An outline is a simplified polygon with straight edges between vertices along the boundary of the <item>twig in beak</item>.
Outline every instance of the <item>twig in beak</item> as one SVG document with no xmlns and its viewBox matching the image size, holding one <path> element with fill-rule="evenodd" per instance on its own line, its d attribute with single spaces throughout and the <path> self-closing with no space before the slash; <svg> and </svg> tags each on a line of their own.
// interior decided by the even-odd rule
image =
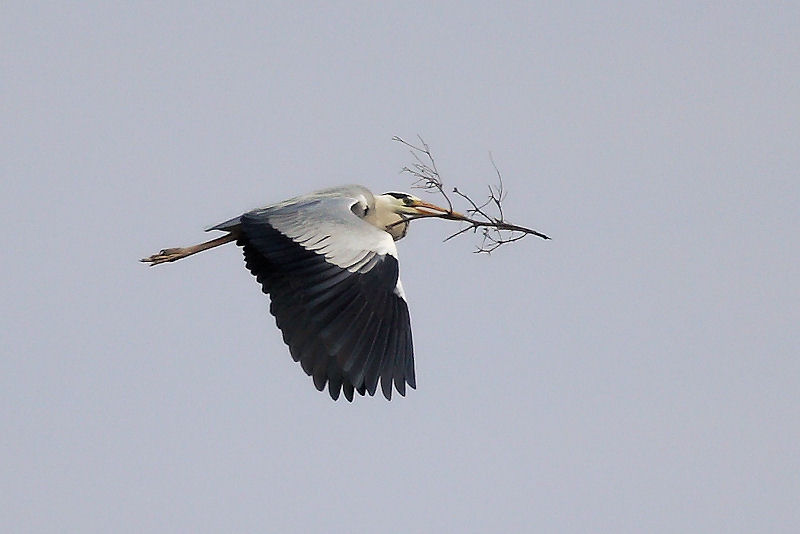
<svg viewBox="0 0 800 534">
<path fill-rule="evenodd" d="M 420 136 L 418 146 L 410 143 L 395 135 L 394 140 L 409 148 L 416 162 L 412 166 L 403 168 L 402 171 L 410 173 L 415 179 L 414 186 L 439 194 L 445 199 L 449 208 L 445 209 L 426 202 L 417 202 L 415 207 L 422 208 L 416 214 L 404 216 L 403 220 L 391 225 L 392 226 L 416 219 L 433 217 L 448 220 L 464 221 L 468 225 L 445 239 L 445 241 L 471 230 L 475 232 L 482 228 L 482 243 L 475 251 L 489 253 L 504 244 L 519 240 L 531 234 L 543 239 L 550 239 L 547 235 L 532 229 L 506 222 L 502 203 L 506 194 L 501 174 L 490 153 L 490 160 L 496 173 L 499 185 L 493 187 L 489 185 L 489 198 L 480 205 L 470 197 L 456 188 L 451 191 L 466 201 L 470 206 L 465 215 L 454 211 L 452 201 L 444 189 L 444 185 L 429 147 Z M 497 211 L 498 215 L 492 215 L 490 212 Z"/>
</svg>

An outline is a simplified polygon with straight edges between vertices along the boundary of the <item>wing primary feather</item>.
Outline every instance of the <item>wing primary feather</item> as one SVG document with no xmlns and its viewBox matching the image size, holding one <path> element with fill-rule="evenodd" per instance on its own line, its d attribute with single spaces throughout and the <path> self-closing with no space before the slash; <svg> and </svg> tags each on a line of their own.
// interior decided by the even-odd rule
<svg viewBox="0 0 800 534">
<path fill-rule="evenodd" d="M 397 300 L 393 299 L 390 308 L 390 317 L 386 352 L 381 367 L 380 375 L 381 379 L 381 388 L 385 398 L 391 401 L 392 391 L 392 381 L 394 374 L 394 368 L 396 359 L 397 349 L 398 330 L 399 326 L 397 323 Z"/>
<path fill-rule="evenodd" d="M 339 398 L 342 387 L 342 375 L 334 358 L 332 356 L 329 360 L 328 369 L 328 387 L 330 396 L 334 401 Z"/>
<path fill-rule="evenodd" d="M 352 328 L 348 329 L 336 345 L 337 360 L 346 377 L 351 377 L 351 369 L 357 355 L 354 350 L 359 346 L 360 339 L 365 335 L 366 325 L 372 316 L 368 306 L 362 302 L 352 316 L 351 320 Z"/>
<path fill-rule="evenodd" d="M 321 357 L 317 358 L 313 368 L 313 373 L 312 375 L 314 384 L 318 391 L 322 391 L 324 390 L 328 380 L 328 359 L 327 354 L 324 354 L 325 357 Z"/>
<path fill-rule="evenodd" d="M 367 385 L 367 389 L 370 395 L 374 395 L 377 389 L 379 373 L 385 357 L 388 334 L 388 330 L 391 324 L 390 306 L 387 306 L 388 295 L 384 293 L 376 304 L 378 312 L 377 318 L 378 320 L 374 334 L 374 338 L 363 367 L 364 373 L 364 378 Z"/>
<path fill-rule="evenodd" d="M 343 370 L 356 387 L 360 386 L 363 380 L 363 370 L 362 365 L 372 341 L 369 334 L 374 320 L 374 315 L 372 311 L 369 307 L 365 307 L 364 320 L 358 322 L 359 329 L 350 336 L 348 340 L 343 346 L 340 355 L 344 354 L 346 357 L 345 363 L 341 366 Z"/>
<path fill-rule="evenodd" d="M 398 335 L 398 349 L 395 358 L 394 373 L 394 381 L 395 387 L 399 394 L 403 396 L 405 395 L 405 363 L 407 355 L 407 337 L 404 331 L 400 331 Z"/>
<path fill-rule="evenodd" d="M 411 388 L 415 389 L 416 385 L 414 361 L 414 357 L 413 338 L 412 331 L 410 327 L 410 320 L 406 323 L 407 325 L 405 330 L 407 349 L 404 360 L 405 366 L 405 373 L 404 373 L 406 381 Z M 408 316 L 407 307 L 405 303 L 401 303 L 405 310 L 406 316 Z"/>
</svg>

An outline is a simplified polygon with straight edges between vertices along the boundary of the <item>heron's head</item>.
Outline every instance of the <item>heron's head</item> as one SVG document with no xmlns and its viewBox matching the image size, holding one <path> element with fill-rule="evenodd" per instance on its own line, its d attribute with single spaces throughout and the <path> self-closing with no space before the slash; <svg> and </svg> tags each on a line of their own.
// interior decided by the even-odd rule
<svg viewBox="0 0 800 534">
<path fill-rule="evenodd" d="M 448 209 L 437 206 L 407 193 L 399 192 L 390 192 L 375 196 L 375 203 L 374 210 L 365 217 L 366 220 L 391 234 L 395 241 L 405 236 L 408 228 L 408 219 L 415 216 L 430 217 L 460 217 L 460 215 Z"/>
<path fill-rule="evenodd" d="M 401 192 L 388 192 L 382 195 L 378 195 L 384 200 L 383 204 L 397 214 L 406 215 L 441 216 L 451 212 L 451 210 L 437 206 L 431 203 L 426 202 L 419 198 L 410 194 Z"/>
</svg>

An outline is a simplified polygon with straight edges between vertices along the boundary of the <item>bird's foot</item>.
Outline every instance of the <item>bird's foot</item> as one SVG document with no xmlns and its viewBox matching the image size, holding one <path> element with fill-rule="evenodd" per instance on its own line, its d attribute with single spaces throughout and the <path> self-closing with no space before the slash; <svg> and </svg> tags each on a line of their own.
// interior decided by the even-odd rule
<svg viewBox="0 0 800 534">
<path fill-rule="evenodd" d="M 147 263 L 152 266 L 168 262 L 172 262 L 185 257 L 187 255 L 184 248 L 170 248 L 166 249 L 163 249 L 158 253 L 142 259 L 139 261 Z"/>
</svg>

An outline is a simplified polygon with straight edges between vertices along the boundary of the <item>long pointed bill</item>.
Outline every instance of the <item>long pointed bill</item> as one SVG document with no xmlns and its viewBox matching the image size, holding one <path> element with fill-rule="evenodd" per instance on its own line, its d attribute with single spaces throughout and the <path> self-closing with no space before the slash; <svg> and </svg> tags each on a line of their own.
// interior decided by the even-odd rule
<svg viewBox="0 0 800 534">
<path fill-rule="evenodd" d="M 465 219 L 465 216 L 459 213 L 421 200 L 417 200 L 412 206 L 422 215 L 433 216 L 461 220 Z"/>
</svg>

